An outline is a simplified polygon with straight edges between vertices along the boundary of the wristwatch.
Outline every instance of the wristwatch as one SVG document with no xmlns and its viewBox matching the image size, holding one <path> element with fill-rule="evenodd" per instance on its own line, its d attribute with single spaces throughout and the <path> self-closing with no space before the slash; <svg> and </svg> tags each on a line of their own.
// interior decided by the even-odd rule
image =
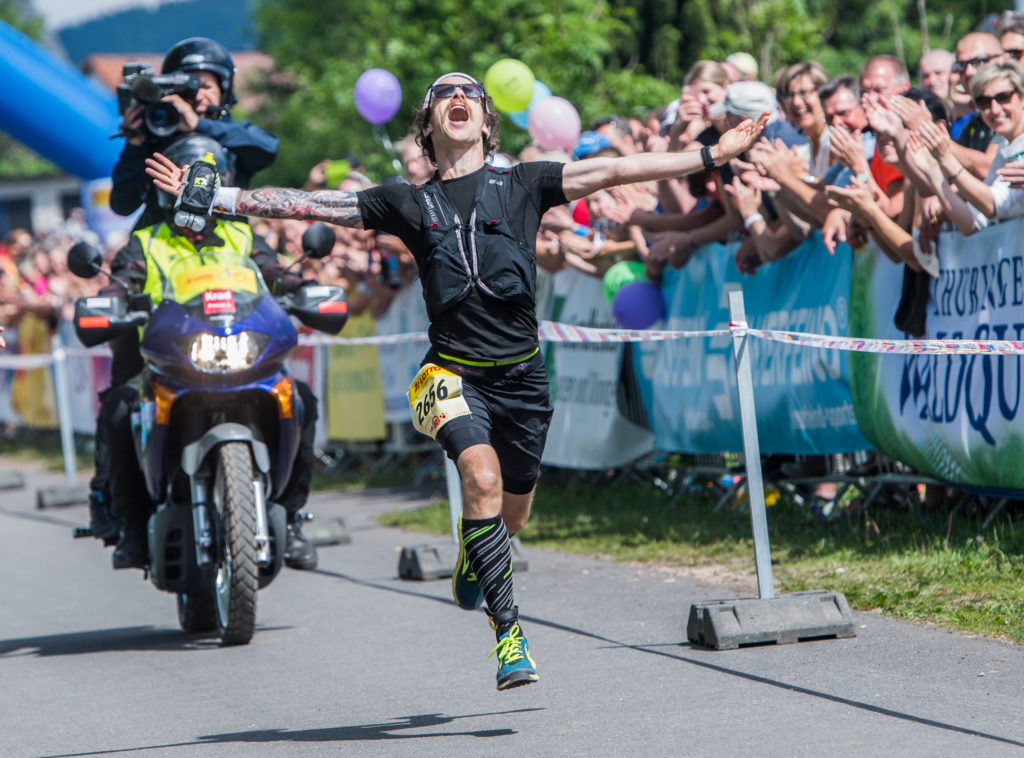
<svg viewBox="0 0 1024 758">
<path fill-rule="evenodd" d="M 700 151 L 700 155 L 703 162 L 704 172 L 707 173 L 711 173 L 716 168 L 715 163 L 711 155 L 710 146 L 703 146 Z"/>
<path fill-rule="evenodd" d="M 860 172 L 855 175 L 855 178 L 859 184 L 866 184 L 870 178 L 870 174 L 867 172 Z"/>
</svg>

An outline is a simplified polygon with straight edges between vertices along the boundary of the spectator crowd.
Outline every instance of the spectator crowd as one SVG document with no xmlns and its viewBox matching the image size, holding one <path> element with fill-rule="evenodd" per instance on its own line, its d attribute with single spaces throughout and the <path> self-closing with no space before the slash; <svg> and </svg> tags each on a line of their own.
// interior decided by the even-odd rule
<svg viewBox="0 0 1024 758">
<path fill-rule="evenodd" d="M 936 272 L 935 239 L 944 226 L 966 234 L 1024 212 L 1024 128 L 1024 14 L 1006 12 L 993 31 L 972 31 L 957 41 L 953 51 L 929 50 L 919 60 L 915 87 L 906 64 L 891 54 L 870 57 L 857 72 L 830 72 L 813 59 L 786 66 L 770 84 L 759 79 L 758 63 L 748 53 L 737 53 L 722 61 L 698 60 L 685 76 L 678 99 L 651 110 L 644 118 L 611 114 L 590 123 L 571 153 L 554 153 L 529 144 L 517 157 L 499 152 L 490 160 L 501 165 L 537 160 L 575 161 L 650 151 L 700 150 L 733 125 L 767 111 L 771 116 L 762 140 L 742 156 L 710 173 L 601 191 L 545 214 L 537 241 L 538 266 L 551 273 L 570 267 L 600 277 L 619 260 L 642 261 L 649 278 L 656 282 L 667 266 L 681 268 L 700 246 L 713 242 L 739 242 L 734 265 L 744 275 L 792 253 L 808 236 L 819 233 L 830 252 L 843 241 L 856 248 L 870 237 L 891 260 L 904 264 L 904 295 L 896 323 L 912 336 L 923 334 L 928 277 Z M 68 248 L 81 239 L 98 244 L 76 209 L 59 229 L 33 234 L 20 228 L 9 232 L 0 248 L 0 316 L 8 343 L 17 342 L 18 325 L 27 317 L 52 326 L 70 317 L 75 299 L 102 285 L 70 276 L 65 265 Z M 352 314 L 384 315 L 398 291 L 417 281 L 413 258 L 398 239 L 377 232 L 337 228 L 334 252 L 307 275 L 346 286 Z M 305 188 L 360 189 L 373 185 L 356 157 L 323 161 L 311 168 Z M 300 255 L 305 221 L 253 219 L 252 226 L 287 263 Z M 425 183 L 433 170 L 412 135 L 396 145 L 405 173 L 384 180 Z M 107 240 L 105 255 L 112 256 L 122 241 Z"/>
</svg>

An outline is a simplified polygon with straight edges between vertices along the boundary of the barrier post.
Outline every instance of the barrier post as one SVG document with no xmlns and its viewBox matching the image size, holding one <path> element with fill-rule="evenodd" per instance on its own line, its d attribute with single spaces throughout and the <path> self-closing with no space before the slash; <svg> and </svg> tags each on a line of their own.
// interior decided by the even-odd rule
<svg viewBox="0 0 1024 758">
<path fill-rule="evenodd" d="M 758 583 L 758 597 L 708 601 L 691 605 L 686 634 L 690 642 L 718 649 L 733 649 L 745 645 L 772 643 L 789 643 L 826 637 L 844 638 L 856 636 L 852 617 L 843 594 L 818 590 L 776 596 L 774 592 L 752 378 L 750 348 L 742 291 L 729 291 L 729 304 L 745 467 Z"/>
<path fill-rule="evenodd" d="M 750 362 L 749 338 L 745 330 L 734 330 L 732 337 L 733 354 L 735 363 L 749 506 L 754 545 L 759 598 L 766 599 L 774 597 L 773 579 L 761 464 Z M 730 319 L 732 324 L 746 324 L 746 318 L 742 290 L 729 292 Z"/>
<path fill-rule="evenodd" d="M 58 419 L 65 474 L 68 485 L 74 485 L 77 480 L 76 464 L 70 406 L 69 402 L 70 390 L 68 384 L 67 353 L 62 343 L 53 352 L 53 369 Z"/>
<path fill-rule="evenodd" d="M 37 488 L 37 507 L 41 509 L 52 507 L 77 505 L 88 501 L 89 490 L 87 486 L 77 481 L 73 425 L 70 406 L 70 390 L 67 365 L 67 352 L 63 342 L 59 342 L 57 348 L 52 351 L 54 387 L 66 481 L 65 486 L 50 486 Z"/>
</svg>

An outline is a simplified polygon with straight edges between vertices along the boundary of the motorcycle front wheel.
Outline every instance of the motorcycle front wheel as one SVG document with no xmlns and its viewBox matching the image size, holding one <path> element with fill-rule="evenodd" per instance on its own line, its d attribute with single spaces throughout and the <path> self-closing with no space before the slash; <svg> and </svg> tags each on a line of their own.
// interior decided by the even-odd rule
<svg viewBox="0 0 1024 758">
<path fill-rule="evenodd" d="M 177 606 L 179 623 L 183 631 L 187 633 L 201 633 L 208 632 L 218 629 L 216 601 L 211 594 L 205 592 L 196 594 L 177 593 Z"/>
<path fill-rule="evenodd" d="M 249 447 L 245 443 L 229 442 L 219 446 L 216 451 L 216 467 L 213 492 L 219 547 L 215 569 L 213 593 L 216 603 L 217 628 L 223 645 L 247 644 L 253 636 L 256 616 L 256 595 L 258 587 L 258 566 L 256 558 L 256 524 L 253 483 L 253 466 Z"/>
</svg>

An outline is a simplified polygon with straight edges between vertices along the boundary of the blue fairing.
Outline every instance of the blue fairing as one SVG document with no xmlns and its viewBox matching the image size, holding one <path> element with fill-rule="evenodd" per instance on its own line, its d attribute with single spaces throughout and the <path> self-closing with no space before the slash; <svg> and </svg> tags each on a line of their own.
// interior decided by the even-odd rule
<svg viewBox="0 0 1024 758">
<path fill-rule="evenodd" d="M 140 351 L 148 365 L 142 377 L 139 419 L 135 440 L 150 494 L 156 504 L 164 501 L 178 464 L 182 446 L 225 419 L 251 427 L 254 439 L 267 445 L 273 461 L 268 496 L 280 494 L 289 479 L 300 439 L 301 401 L 284 363 L 297 344 L 297 334 L 286 311 L 262 286 L 257 292 L 235 292 L 232 308 L 226 314 L 214 308 L 206 315 L 201 294 L 183 304 L 165 298 L 152 313 L 142 336 Z M 211 374 L 197 369 L 179 346 L 181 340 L 202 333 L 226 337 L 244 331 L 267 335 L 267 344 L 248 370 Z M 169 417 L 161 421 L 157 416 L 158 396 L 171 399 Z"/>
<path fill-rule="evenodd" d="M 191 314 L 190 309 L 176 302 L 165 300 L 155 309 L 144 332 L 140 346 L 141 355 L 160 374 L 181 377 L 186 374 L 203 387 L 216 386 L 237 386 L 240 378 L 247 379 L 278 371 L 297 344 L 297 334 L 289 317 L 273 297 L 265 296 L 260 298 L 250 313 L 241 319 L 228 324 L 212 324 Z M 176 341 L 181 337 L 202 332 L 223 336 L 234 334 L 242 331 L 258 332 L 270 335 L 270 342 L 250 371 L 237 374 L 214 375 L 195 372 L 188 358 L 178 347 Z"/>
<path fill-rule="evenodd" d="M 162 501 L 171 472 L 168 468 L 168 447 L 173 435 L 172 425 L 147 423 L 143 421 L 142 425 L 147 431 L 135 439 L 147 483 L 147 487 L 154 502 Z M 244 397 L 254 397 L 253 392 L 270 398 L 272 389 L 283 377 L 290 375 L 286 367 L 281 370 L 255 382 L 222 387 L 196 387 L 194 383 L 180 382 L 168 377 L 160 378 L 161 386 L 175 394 L 175 404 L 187 404 L 192 397 L 219 396 L 214 405 L 229 407 Z M 278 418 L 276 422 L 276 454 L 272 462 L 271 497 L 279 495 L 289 479 L 300 440 L 300 426 L 297 420 L 302 417 L 303 409 L 298 392 L 293 390 L 291 398 L 294 412 L 290 418 Z M 145 390 L 142 399 L 143 414 L 152 400 Z M 257 437 L 264 439 L 271 430 L 263 430 Z"/>
</svg>

